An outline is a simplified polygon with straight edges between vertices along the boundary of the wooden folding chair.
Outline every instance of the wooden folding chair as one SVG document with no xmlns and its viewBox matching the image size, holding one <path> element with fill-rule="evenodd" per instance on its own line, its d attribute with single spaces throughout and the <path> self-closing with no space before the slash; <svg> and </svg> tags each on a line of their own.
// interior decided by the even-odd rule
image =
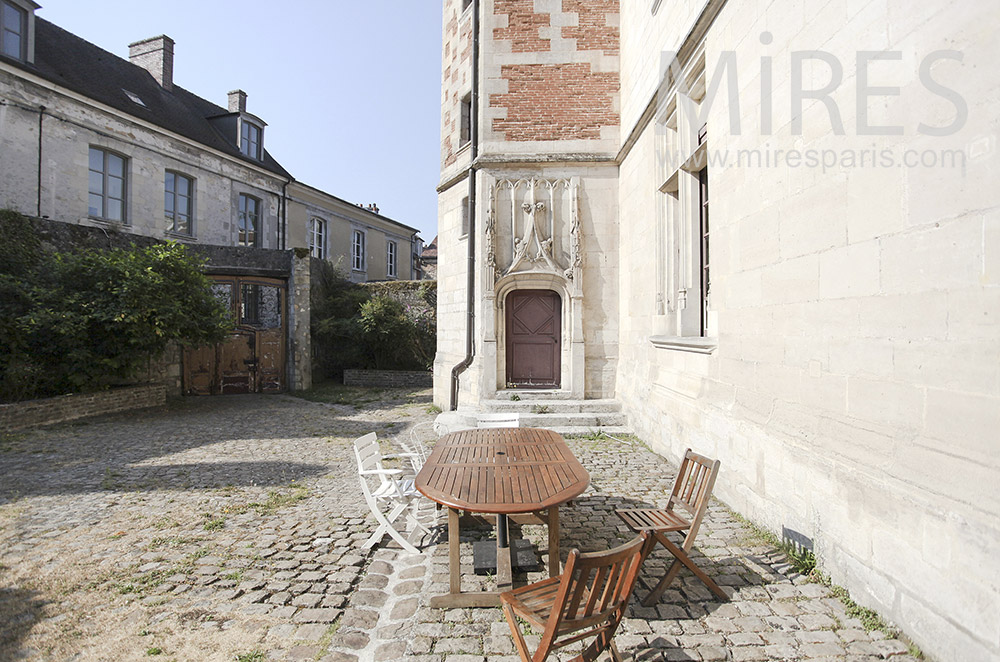
<svg viewBox="0 0 1000 662">
<path fill-rule="evenodd" d="M 422 495 L 416 490 L 412 479 L 402 479 L 402 469 L 388 469 L 383 466 L 376 433 L 370 433 L 355 440 L 354 449 L 357 462 L 360 482 L 366 503 L 380 526 L 365 543 L 362 548 L 368 549 L 378 543 L 386 533 L 395 540 L 408 552 L 416 554 L 420 551 L 395 528 L 395 521 L 405 510 L 407 514 L 407 524 L 414 530 L 411 534 L 419 531 L 429 533 L 428 529 L 417 519 L 417 509 Z"/>
<path fill-rule="evenodd" d="M 612 638 L 623 617 L 643 560 L 655 543 L 649 533 L 643 532 L 629 543 L 604 552 L 580 553 L 577 548 L 570 551 L 563 573 L 558 576 L 500 594 L 501 604 L 521 659 L 525 662 L 543 662 L 553 650 L 592 637 L 596 638 L 572 662 L 594 660 L 607 649 L 618 662 L 622 659 Z M 517 616 L 542 632 L 538 649 L 531 655 L 518 625 Z"/>
<path fill-rule="evenodd" d="M 706 511 L 721 462 L 694 453 L 687 449 L 680 467 L 666 509 L 616 509 L 616 513 L 633 532 L 647 531 L 676 558 L 664 576 L 641 603 L 645 606 L 652 606 L 657 602 L 683 566 L 688 568 L 718 597 L 723 600 L 729 599 L 721 588 L 692 561 L 688 554 L 693 546 L 699 528 Z M 687 531 L 681 547 L 673 543 L 665 534 L 676 531 Z M 677 509 L 683 510 L 689 517 L 685 518 Z"/>
</svg>

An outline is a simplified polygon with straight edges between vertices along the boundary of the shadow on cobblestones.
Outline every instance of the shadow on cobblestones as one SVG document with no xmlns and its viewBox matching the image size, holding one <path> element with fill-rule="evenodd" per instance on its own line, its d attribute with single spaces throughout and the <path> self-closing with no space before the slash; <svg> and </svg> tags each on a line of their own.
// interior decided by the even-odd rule
<svg viewBox="0 0 1000 662">
<path fill-rule="evenodd" d="M 36 592 L 15 587 L 0 588 L 0 654 L 4 651 L 16 651 L 35 625 L 43 616 L 45 602 L 39 599 Z"/>
</svg>

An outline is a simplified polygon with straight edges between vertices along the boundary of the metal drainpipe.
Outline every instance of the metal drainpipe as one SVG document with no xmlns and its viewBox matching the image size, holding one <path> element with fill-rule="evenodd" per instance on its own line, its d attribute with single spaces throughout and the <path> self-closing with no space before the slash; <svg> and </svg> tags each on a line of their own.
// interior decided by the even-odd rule
<svg viewBox="0 0 1000 662">
<path fill-rule="evenodd" d="M 44 113 L 46 109 L 45 105 L 40 105 L 38 111 L 39 111 L 38 130 L 38 149 L 37 178 L 37 196 L 36 217 L 41 217 L 42 181 L 42 153 L 43 123 Z"/>
<path fill-rule="evenodd" d="M 479 0 L 472 0 L 472 38 L 471 61 L 472 70 L 471 81 L 470 136 L 471 147 L 470 152 L 470 165 L 468 171 L 468 184 L 469 228 L 467 242 L 467 308 L 466 357 L 452 369 L 451 378 L 450 411 L 458 408 L 459 380 L 460 376 L 471 364 L 475 355 L 474 329 L 475 317 L 475 248 L 476 226 L 476 171 L 475 162 L 478 152 L 478 81 L 479 35 Z"/>
<path fill-rule="evenodd" d="M 290 180 L 283 183 L 282 189 L 280 230 L 279 235 L 280 249 L 283 250 L 287 248 L 287 210 L 288 206 L 287 197 L 287 188 L 290 182 Z"/>
</svg>

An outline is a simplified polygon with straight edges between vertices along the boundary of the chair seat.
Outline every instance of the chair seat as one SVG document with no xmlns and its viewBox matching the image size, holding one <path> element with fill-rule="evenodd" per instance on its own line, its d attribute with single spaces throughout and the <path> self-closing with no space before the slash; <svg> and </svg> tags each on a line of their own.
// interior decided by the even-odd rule
<svg viewBox="0 0 1000 662">
<path fill-rule="evenodd" d="M 616 513 L 633 532 L 639 532 L 645 530 L 663 532 L 687 530 L 690 526 L 690 522 L 680 516 L 675 511 L 664 509 L 616 509 Z"/>
<path fill-rule="evenodd" d="M 500 598 L 502 602 L 508 603 L 517 613 L 535 626 L 543 627 L 548 619 L 560 585 L 561 577 L 555 577 L 509 591 L 501 594 Z"/>
<path fill-rule="evenodd" d="M 396 498 L 398 494 L 395 486 L 398 486 L 399 490 L 403 497 L 417 497 L 421 494 L 416 490 L 414 480 L 412 479 L 399 480 L 397 483 L 386 483 L 382 484 L 371 493 L 376 499 L 391 498 Z"/>
</svg>

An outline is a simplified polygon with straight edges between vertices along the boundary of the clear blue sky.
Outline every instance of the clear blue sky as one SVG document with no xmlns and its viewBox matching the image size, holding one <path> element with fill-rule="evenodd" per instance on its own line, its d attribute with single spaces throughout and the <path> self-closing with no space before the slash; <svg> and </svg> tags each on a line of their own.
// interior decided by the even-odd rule
<svg viewBox="0 0 1000 662">
<path fill-rule="evenodd" d="M 436 187 L 439 175 L 440 135 L 441 2 L 433 0 L 288 0 L 279 3 L 254 0 L 173 0 L 167 3 L 126 0 L 40 0 L 37 15 L 125 59 L 129 43 L 164 33 L 175 40 L 174 83 L 225 108 L 228 90 L 241 89 L 248 93 L 247 110 L 266 121 L 265 147 L 296 179 L 352 202 L 377 203 L 383 215 L 419 229 L 426 243 L 436 235 Z"/>
</svg>

